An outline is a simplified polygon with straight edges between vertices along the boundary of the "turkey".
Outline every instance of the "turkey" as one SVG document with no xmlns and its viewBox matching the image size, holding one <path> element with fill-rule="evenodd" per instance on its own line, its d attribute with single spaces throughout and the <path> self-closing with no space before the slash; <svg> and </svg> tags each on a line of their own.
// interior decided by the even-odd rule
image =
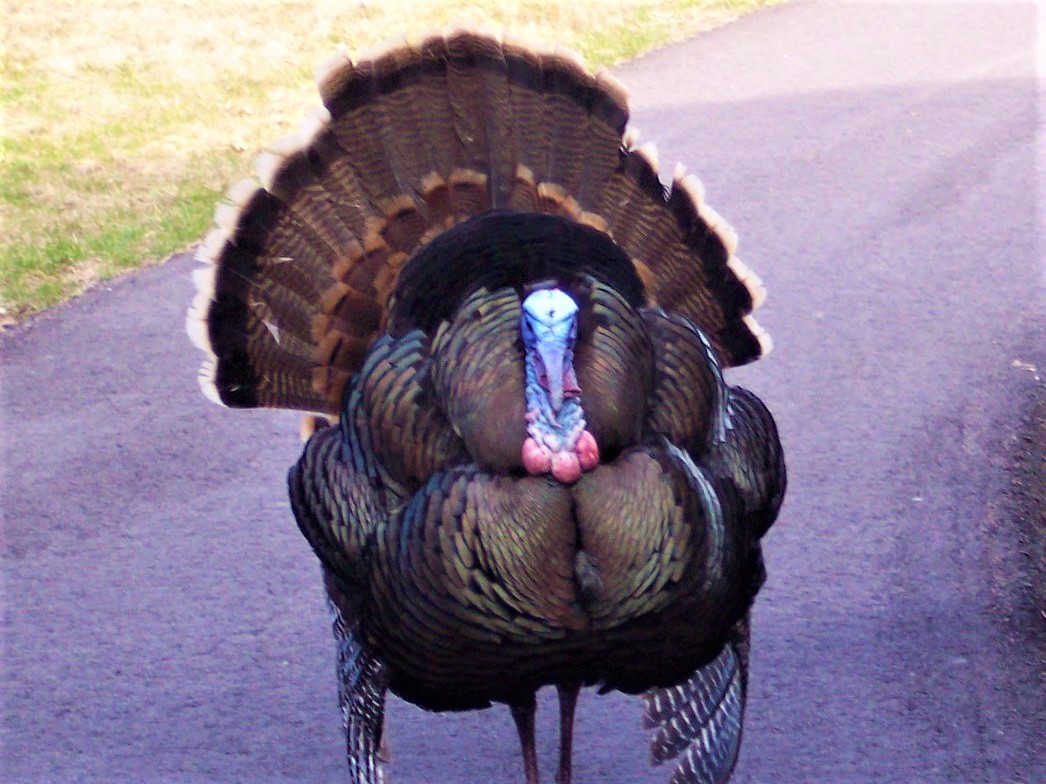
<svg viewBox="0 0 1046 784">
<path fill-rule="evenodd" d="M 288 479 L 293 516 L 319 559 L 332 618 L 350 782 L 382 782 L 384 705 L 388 690 L 429 711 L 473 710 L 504 702 L 517 723 L 527 784 L 537 784 L 535 692 L 554 685 L 560 698 L 559 784 L 570 784 L 574 708 L 583 686 L 641 695 L 654 764 L 673 761 L 673 783 L 726 782 L 738 754 L 748 672 L 749 609 L 765 577 L 759 541 L 777 515 L 785 489 L 785 467 L 774 421 L 758 397 L 724 382 L 723 369 L 756 360 L 771 343 L 750 315 L 765 296 L 761 283 L 734 255 L 735 236 L 705 203 L 697 179 L 678 168 L 668 188 L 659 179 L 655 153 L 629 128 L 625 89 L 604 71 L 593 75 L 564 50 L 540 51 L 491 34 L 459 30 L 403 42 L 355 63 L 339 55 L 318 77 L 323 106 L 299 131 L 259 157 L 257 177 L 233 188 L 202 248 L 187 330 L 207 356 L 199 377 L 205 394 L 223 406 L 288 408 L 306 413 L 308 443 Z"/>
</svg>

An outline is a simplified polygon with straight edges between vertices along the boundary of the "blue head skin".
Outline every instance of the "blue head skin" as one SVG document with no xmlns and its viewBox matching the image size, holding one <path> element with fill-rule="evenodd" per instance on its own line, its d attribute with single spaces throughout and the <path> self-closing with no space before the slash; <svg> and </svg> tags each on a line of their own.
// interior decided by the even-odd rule
<svg viewBox="0 0 1046 784">
<path fill-rule="evenodd" d="M 543 289 L 530 294 L 522 304 L 521 332 L 525 349 L 526 393 L 528 435 L 523 448 L 523 463 L 531 474 L 551 473 L 558 480 L 569 483 L 577 481 L 583 471 L 591 470 L 598 462 L 598 448 L 592 435 L 588 433 L 581 404 L 581 395 L 573 365 L 573 349 L 577 334 L 578 306 L 571 297 L 557 289 Z"/>
<path fill-rule="evenodd" d="M 572 364 L 574 343 L 576 339 L 578 306 L 568 295 L 557 289 L 542 289 L 528 296 L 522 306 L 521 330 L 529 366 L 532 362 L 538 384 L 547 392 L 547 403 L 553 415 L 558 415 L 563 407 L 565 396 L 579 397 L 580 391 L 577 386 Z"/>
</svg>

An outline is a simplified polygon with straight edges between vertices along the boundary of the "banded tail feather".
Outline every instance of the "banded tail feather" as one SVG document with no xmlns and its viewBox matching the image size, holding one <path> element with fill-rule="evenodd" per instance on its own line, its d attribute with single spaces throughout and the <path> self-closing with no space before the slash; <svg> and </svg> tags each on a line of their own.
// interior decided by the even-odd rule
<svg viewBox="0 0 1046 784">
<path fill-rule="evenodd" d="M 747 658 L 741 655 L 734 643 L 728 643 L 711 662 L 697 670 L 687 681 L 674 687 L 653 689 L 643 695 L 645 728 L 657 729 L 650 746 L 652 763 L 656 765 L 677 761 L 669 784 L 722 784 L 728 780 L 734 768 L 740 746 L 747 684 Z"/>
</svg>

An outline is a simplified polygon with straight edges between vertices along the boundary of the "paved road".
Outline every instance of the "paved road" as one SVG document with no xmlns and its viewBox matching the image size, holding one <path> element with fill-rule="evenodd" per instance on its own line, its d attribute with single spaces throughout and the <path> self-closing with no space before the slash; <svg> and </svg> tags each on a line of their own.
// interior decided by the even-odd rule
<svg viewBox="0 0 1046 784">
<path fill-rule="evenodd" d="M 1046 782 L 1042 619 L 1030 602 L 1009 492 L 1008 462 L 1046 367 L 1046 326 L 1036 188 L 1043 169 L 1036 155 L 1035 10 L 1033 4 L 862 4 L 809 2 L 773 9 L 619 69 L 633 90 L 636 124 L 659 142 L 665 164 L 683 159 L 706 180 L 710 200 L 741 232 L 743 256 L 764 276 L 772 294 L 761 320 L 777 339 L 775 354 L 737 376 L 765 397 L 779 418 L 793 480 L 785 510 L 767 544 L 770 579 L 756 607 L 752 696 L 738 782 Z M 3 780 L 9 782 L 338 782 L 342 775 L 330 644 L 316 566 L 289 517 L 282 476 L 299 449 L 293 415 L 226 412 L 204 401 L 194 382 L 198 357 L 181 332 L 192 261 L 184 257 L 113 284 L 0 337 L 3 360 Z M 390 722 L 399 782 L 521 782 L 518 754 L 507 711 L 434 717 L 397 702 Z M 666 775 L 648 769 L 637 707 L 629 698 L 586 696 L 579 715 L 578 782 L 662 782 Z M 545 771 L 553 765 L 554 722 L 546 709 L 540 740 Z"/>
</svg>

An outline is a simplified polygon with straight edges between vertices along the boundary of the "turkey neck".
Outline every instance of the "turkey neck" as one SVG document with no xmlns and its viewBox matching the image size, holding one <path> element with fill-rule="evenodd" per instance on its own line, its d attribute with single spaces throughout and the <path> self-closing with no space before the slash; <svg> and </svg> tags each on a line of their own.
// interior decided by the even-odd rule
<svg viewBox="0 0 1046 784">
<path fill-rule="evenodd" d="M 585 430 L 586 424 L 580 396 L 581 390 L 574 384 L 573 394 L 563 399 L 562 404 L 555 411 L 551 396 L 540 382 L 537 366 L 539 360 L 528 350 L 525 360 L 525 389 L 528 427 L 527 432 L 533 439 L 553 452 L 574 450 L 581 432 Z M 572 351 L 567 350 L 562 373 L 573 378 Z M 550 376 L 549 385 L 555 383 Z"/>
<path fill-rule="evenodd" d="M 558 288 L 541 288 L 529 295 L 522 304 L 520 328 L 524 350 L 526 414 L 528 436 L 524 441 L 521 449 L 524 468 L 534 476 L 549 473 L 560 482 L 571 484 L 599 464 L 599 452 L 594 438 L 587 430 L 580 398 L 581 394 L 573 364 L 573 349 L 577 336 L 579 307 L 574 299 Z"/>
</svg>

